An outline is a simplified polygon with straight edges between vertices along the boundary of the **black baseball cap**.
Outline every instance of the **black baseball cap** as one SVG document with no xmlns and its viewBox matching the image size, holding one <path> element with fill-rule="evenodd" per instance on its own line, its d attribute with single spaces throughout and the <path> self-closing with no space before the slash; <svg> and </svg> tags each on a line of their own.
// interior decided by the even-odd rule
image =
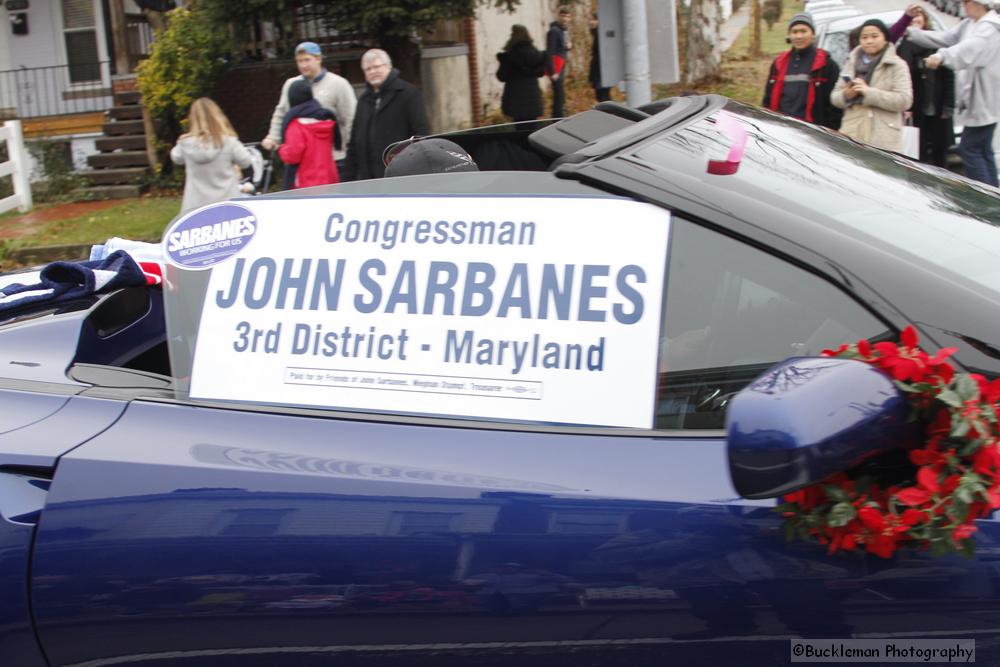
<svg viewBox="0 0 1000 667">
<path fill-rule="evenodd" d="M 469 154 L 457 144 L 449 140 L 438 138 L 428 138 L 415 141 L 392 157 L 385 170 L 385 177 L 413 175 L 478 171 L 478 166 Z"/>
</svg>

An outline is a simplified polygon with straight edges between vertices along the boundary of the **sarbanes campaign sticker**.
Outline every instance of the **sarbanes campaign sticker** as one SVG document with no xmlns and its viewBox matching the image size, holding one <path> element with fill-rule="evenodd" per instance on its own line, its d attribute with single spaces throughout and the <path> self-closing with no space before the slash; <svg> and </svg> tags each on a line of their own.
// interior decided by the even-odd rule
<svg viewBox="0 0 1000 667">
<path fill-rule="evenodd" d="M 256 231 L 257 219 L 254 213 L 244 206 L 232 203 L 223 203 L 198 209 L 177 220 L 166 232 L 163 243 L 165 254 L 169 262 L 182 268 L 199 270 L 211 268 L 239 252 L 251 241 Z"/>
</svg>

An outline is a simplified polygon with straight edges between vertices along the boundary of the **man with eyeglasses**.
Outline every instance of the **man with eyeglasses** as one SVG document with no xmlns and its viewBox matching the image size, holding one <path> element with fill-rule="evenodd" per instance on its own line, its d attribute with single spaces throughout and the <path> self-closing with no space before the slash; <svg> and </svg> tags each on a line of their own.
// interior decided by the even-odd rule
<svg viewBox="0 0 1000 667">
<path fill-rule="evenodd" d="M 385 167 L 382 157 L 384 150 L 391 144 L 416 136 L 429 135 L 429 125 L 421 92 L 416 87 L 400 78 L 398 69 L 393 68 L 389 55 L 381 49 L 370 49 L 362 57 L 361 64 L 368 88 L 359 98 L 344 169 L 341 175 L 342 180 L 360 180 L 384 177 Z"/>
<path fill-rule="evenodd" d="M 998 187 L 998 174 L 992 142 L 997 123 L 1000 118 L 1000 16 L 990 8 L 990 0 L 963 0 L 963 7 L 967 17 L 954 28 L 944 31 L 925 31 L 911 27 L 908 32 L 908 40 L 921 47 L 939 48 L 923 61 L 928 68 L 935 69 L 943 66 L 956 71 L 956 122 L 964 127 L 958 148 L 968 177 Z"/>
<path fill-rule="evenodd" d="M 295 53 L 296 65 L 301 76 L 291 77 L 283 85 L 278 104 L 273 113 L 267 136 L 260 143 L 265 150 L 273 150 L 282 142 L 282 129 L 286 115 L 290 109 L 289 98 L 289 89 L 294 82 L 303 79 L 310 82 L 314 99 L 324 108 L 333 112 L 342 137 L 345 142 L 350 135 L 357 102 L 353 87 L 345 78 L 325 69 L 322 64 L 322 54 L 319 45 L 313 42 L 302 42 L 296 46 Z M 339 168 L 346 155 L 346 145 L 334 150 L 334 156 Z"/>
</svg>

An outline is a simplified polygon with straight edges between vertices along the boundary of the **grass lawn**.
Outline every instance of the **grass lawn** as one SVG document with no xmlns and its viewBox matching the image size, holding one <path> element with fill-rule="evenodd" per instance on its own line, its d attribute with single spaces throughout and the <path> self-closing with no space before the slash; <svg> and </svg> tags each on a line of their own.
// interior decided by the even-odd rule
<svg viewBox="0 0 1000 667">
<path fill-rule="evenodd" d="M 35 209 L 41 219 L 9 242 L 9 247 L 33 247 L 37 246 L 99 243 L 115 236 L 136 240 L 158 241 L 167 225 L 180 210 L 180 197 L 144 197 L 125 201 L 108 208 L 62 219 L 45 220 L 45 208 Z M 9 222 L 16 222 L 17 218 L 10 218 Z"/>
</svg>

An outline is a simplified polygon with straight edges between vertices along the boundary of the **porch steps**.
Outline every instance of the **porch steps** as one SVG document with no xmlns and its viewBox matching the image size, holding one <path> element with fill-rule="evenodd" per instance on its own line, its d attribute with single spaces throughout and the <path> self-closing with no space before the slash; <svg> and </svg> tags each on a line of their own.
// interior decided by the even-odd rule
<svg viewBox="0 0 1000 667">
<path fill-rule="evenodd" d="M 79 171 L 77 173 L 88 180 L 91 184 L 96 186 L 122 184 L 134 184 L 144 178 L 148 174 L 148 169 L 144 167 L 130 167 L 128 168 L 107 168 Z"/>
<path fill-rule="evenodd" d="M 145 150 L 119 150 L 117 151 L 97 154 L 88 156 L 87 161 L 90 166 L 96 169 L 122 167 L 148 167 L 148 157 Z"/>
<path fill-rule="evenodd" d="M 119 120 L 103 123 L 102 130 L 105 136 L 136 135 L 144 135 L 145 131 L 143 120 Z"/>
<path fill-rule="evenodd" d="M 140 197 L 145 190 L 145 186 L 136 184 L 134 185 L 126 185 L 121 184 L 115 185 L 91 186 L 77 190 L 76 193 L 81 199 L 123 199 Z"/>
<path fill-rule="evenodd" d="M 119 150 L 145 150 L 145 135 L 119 135 L 121 136 L 101 137 L 95 141 L 96 148 L 103 153 Z"/>
<path fill-rule="evenodd" d="M 144 182 L 150 173 L 150 166 L 146 149 L 145 126 L 142 117 L 141 96 L 137 91 L 116 93 L 114 107 L 107 112 L 102 127 L 103 136 L 94 142 L 99 153 L 87 156 L 87 162 L 91 169 L 77 171 L 90 185 L 76 192 L 83 199 L 118 199 L 139 197 L 146 189 Z"/>
<path fill-rule="evenodd" d="M 142 108 L 138 105 L 129 105 L 125 106 L 114 107 L 108 111 L 108 115 L 111 119 L 118 120 L 142 120 Z"/>
<path fill-rule="evenodd" d="M 124 106 L 141 105 L 141 94 L 137 91 L 128 91 L 124 92 L 121 92 L 116 95 L 116 104 Z"/>
</svg>

